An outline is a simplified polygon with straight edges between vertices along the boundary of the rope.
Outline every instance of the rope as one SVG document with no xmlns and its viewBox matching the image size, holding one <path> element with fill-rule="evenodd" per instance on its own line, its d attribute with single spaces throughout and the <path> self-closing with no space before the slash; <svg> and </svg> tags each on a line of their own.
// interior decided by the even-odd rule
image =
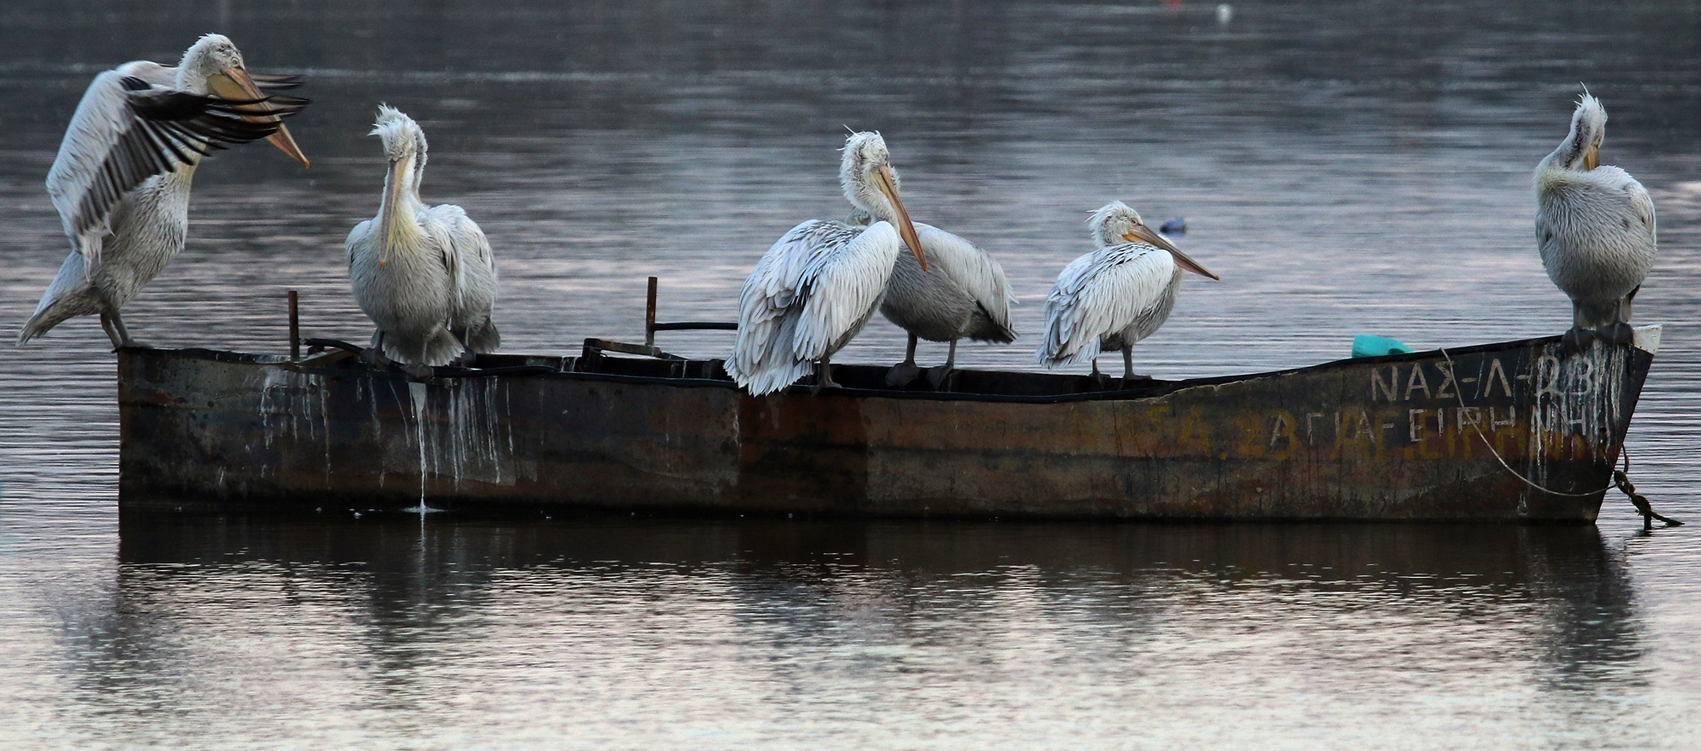
<svg viewBox="0 0 1701 751">
<path fill-rule="evenodd" d="M 1651 504 L 1646 497 L 1636 492 L 1635 487 L 1629 480 L 1627 474 L 1629 467 L 1627 452 L 1625 452 L 1624 469 L 1614 469 L 1614 476 L 1615 486 L 1627 495 L 1632 504 L 1644 518 L 1645 529 L 1651 527 L 1651 522 L 1656 519 L 1664 523 L 1668 526 L 1683 526 L 1683 522 L 1660 515 L 1652 509 Z"/>
<path fill-rule="evenodd" d="M 1551 490 L 1529 479 L 1508 464 L 1482 432 L 1479 420 L 1470 423 L 1485 446 L 1504 469 L 1529 486 L 1546 493 L 1564 497 L 1586 497 L 1604 493 L 1616 487 L 1624 492 L 1645 520 L 1645 525 L 1650 524 L 1652 519 L 1657 519 L 1671 526 L 1682 526 L 1682 522 L 1662 516 L 1653 511 L 1647 498 L 1635 492 L 1635 487 L 1628 479 L 1630 464 L 1627 447 L 1621 447 L 1622 469 L 1613 469 L 1613 482 L 1601 489 L 1580 493 Z M 1462 411 L 1467 408 L 1462 399 L 1462 388 L 1457 388 L 1456 367 L 1446 349 L 1442 347 L 1441 352 L 1449 365 L 1449 370 L 1455 374 L 1455 396 Z"/>
<path fill-rule="evenodd" d="M 1558 491 L 1547 488 L 1527 478 L 1509 465 L 1480 430 L 1480 420 L 1470 423 L 1478 436 L 1486 447 L 1503 468 L 1532 488 L 1554 495 L 1566 497 L 1588 497 L 1613 489 L 1616 485 L 1610 484 L 1600 489 L 1581 493 Z M 1455 395 L 1461 409 L 1467 409 L 1462 399 L 1462 388 L 1457 386 L 1456 368 L 1446 348 L 1440 350 L 1449 365 L 1449 370 L 1455 373 Z M 1628 470 L 1628 456 L 1626 451 L 1624 458 Z"/>
</svg>

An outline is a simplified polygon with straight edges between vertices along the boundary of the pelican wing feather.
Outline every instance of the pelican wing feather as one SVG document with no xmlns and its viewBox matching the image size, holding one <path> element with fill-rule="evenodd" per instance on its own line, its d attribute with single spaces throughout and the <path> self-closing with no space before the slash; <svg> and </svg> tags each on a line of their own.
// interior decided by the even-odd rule
<svg viewBox="0 0 1701 751">
<path fill-rule="evenodd" d="M 1102 337 L 1125 328 L 1146 310 L 1158 304 L 1175 271 L 1175 263 L 1171 253 L 1145 243 L 1130 243 L 1104 248 L 1077 258 L 1060 273 L 1045 305 L 1046 330 L 1036 356 L 1040 363 L 1048 367 L 1089 361 L 1098 355 Z"/>
<path fill-rule="evenodd" d="M 367 219 L 356 225 L 345 238 L 345 256 L 349 269 L 352 270 L 355 259 L 361 245 L 376 241 L 372 236 L 376 231 L 377 223 L 371 219 Z"/>
<path fill-rule="evenodd" d="M 257 102 L 236 102 L 174 90 L 161 80 L 167 67 L 132 64 L 96 76 L 77 108 L 47 179 L 47 189 L 67 233 L 92 265 L 98 262 L 99 244 L 85 242 L 105 232 L 114 205 L 146 179 L 192 164 L 209 151 L 270 136 L 279 127 L 276 121 L 249 122 L 238 108 Z M 279 118 L 299 111 L 308 102 L 294 97 L 270 96 L 263 100 Z"/>
<path fill-rule="evenodd" d="M 829 355 L 865 322 L 883 295 L 897 254 L 904 245 L 895 227 L 885 222 L 878 222 L 829 252 L 821 253 L 819 261 L 811 266 L 807 281 L 810 293 L 803 310 L 803 320 L 795 335 L 795 353 L 807 360 L 815 360 Z"/>
<path fill-rule="evenodd" d="M 1618 299 L 1635 290 L 1647 276 L 1657 255 L 1657 233 L 1655 207 L 1647 190 L 1633 177 L 1618 167 L 1603 165 L 1587 172 L 1550 167 L 1545 164 L 1536 171 L 1537 205 L 1535 224 L 1539 252 L 1551 279 L 1575 301 L 1585 299 L 1598 306 L 1605 298 Z"/>
<path fill-rule="evenodd" d="M 1632 225 L 1633 230 L 1646 235 L 1646 241 L 1650 244 L 1657 244 L 1656 216 L 1654 203 L 1649 193 L 1641 183 L 1624 170 L 1615 166 L 1600 166 L 1591 172 L 1599 174 L 1603 181 L 1613 186 L 1623 193 L 1625 202 L 1640 225 L 1639 231 Z"/>
<path fill-rule="evenodd" d="M 1001 266 L 991 255 L 960 236 L 923 223 L 914 224 L 931 268 L 935 266 L 960 289 L 970 296 L 996 325 L 1004 330 L 1007 340 L 1014 340 L 1016 333 L 1011 323 L 1009 307 L 1017 302 Z"/>
<path fill-rule="evenodd" d="M 444 264 L 451 283 L 451 327 L 457 329 L 475 325 L 489 318 L 497 293 L 497 272 L 491 247 L 482 229 L 457 205 L 442 204 L 423 212 L 422 224 L 434 244 L 442 250 Z"/>
<path fill-rule="evenodd" d="M 897 251 L 904 246 L 894 227 L 882 221 L 864 229 L 839 222 L 812 220 L 798 225 L 781 237 L 762 257 L 741 291 L 738 336 L 724 368 L 741 385 L 757 395 L 779 391 L 810 372 L 813 361 L 829 354 L 864 322 L 884 291 Z"/>
</svg>

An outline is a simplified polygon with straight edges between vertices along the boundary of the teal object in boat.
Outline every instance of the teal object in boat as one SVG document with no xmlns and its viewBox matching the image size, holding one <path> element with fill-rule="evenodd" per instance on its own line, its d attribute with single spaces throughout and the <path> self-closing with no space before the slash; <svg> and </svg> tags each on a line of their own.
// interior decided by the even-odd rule
<svg viewBox="0 0 1701 751">
<path fill-rule="evenodd" d="M 1397 339 L 1370 335 L 1356 335 L 1353 341 L 1352 352 L 1352 358 L 1369 357 L 1400 353 L 1412 353 L 1412 349 Z"/>
</svg>

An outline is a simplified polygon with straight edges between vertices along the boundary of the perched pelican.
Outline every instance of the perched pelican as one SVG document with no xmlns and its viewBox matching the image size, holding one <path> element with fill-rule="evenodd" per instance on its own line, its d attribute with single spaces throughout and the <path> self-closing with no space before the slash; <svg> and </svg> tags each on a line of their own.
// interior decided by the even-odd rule
<svg viewBox="0 0 1701 751">
<path fill-rule="evenodd" d="M 948 359 L 943 365 L 928 369 L 928 380 L 936 389 L 952 373 L 957 342 L 963 338 L 1009 344 L 1017 335 L 1010 322 L 1009 306 L 1016 302 L 1001 266 L 988 254 L 965 239 L 924 223 L 913 223 L 931 268 L 925 272 L 914 257 L 899 253 L 879 309 L 886 318 L 909 333 L 906 359 L 887 374 L 887 385 L 902 387 L 921 373 L 914 360 L 918 339 L 949 343 Z M 872 220 L 867 212 L 856 208 L 847 220 L 848 225 L 866 225 Z"/>
<path fill-rule="evenodd" d="M 357 302 L 377 327 L 367 357 L 377 365 L 393 360 L 415 367 L 471 363 L 475 354 L 495 351 L 501 339 L 491 317 L 497 290 L 497 272 L 490 246 L 482 230 L 457 206 L 444 204 L 427 209 L 418 192 L 427 158 L 427 143 L 422 130 L 410 117 L 392 107 L 381 104 L 372 134 L 380 136 L 389 164 L 378 217 L 357 224 L 346 240 L 351 285 Z"/>
<path fill-rule="evenodd" d="M 1047 368 L 1085 360 L 1093 363 L 1093 376 L 1100 377 L 1095 359 L 1103 348 L 1120 349 L 1125 363 L 1124 383 L 1133 376 L 1131 346 L 1157 331 L 1170 315 L 1185 270 L 1215 279 L 1220 279 L 1143 224 L 1138 213 L 1118 200 L 1098 209 L 1089 220 L 1092 236 L 1100 248 L 1073 261 L 1061 272 L 1046 302 L 1046 331 L 1035 357 Z"/>
<path fill-rule="evenodd" d="M 875 221 L 864 228 L 837 221 L 809 220 L 791 229 L 766 252 L 748 278 L 741 293 L 738 331 L 733 352 L 724 367 L 738 384 L 757 396 L 778 391 L 797 381 L 818 362 L 817 388 L 831 386 L 830 357 L 859 333 L 879 304 L 898 256 L 907 244 L 924 272 L 928 268 L 922 245 L 900 199 L 886 144 L 877 132 L 857 132 L 846 138 L 839 176 L 844 193 L 853 205 L 869 213 Z"/>
<path fill-rule="evenodd" d="M 133 61 L 97 75 L 86 91 L 68 127 L 45 184 L 73 248 L 16 340 L 19 346 L 72 317 L 98 314 L 115 348 L 132 344 L 118 311 L 185 247 L 190 184 L 199 161 L 211 150 L 264 138 L 304 165 L 309 164 L 280 120 L 306 106 L 308 100 L 264 93 L 260 90 L 298 86 L 296 77 L 249 75 L 237 47 L 223 35 L 207 34 L 187 50 L 176 69 L 147 61 Z"/>
<path fill-rule="evenodd" d="M 1607 115 L 1600 101 L 1585 92 L 1577 104 L 1566 139 L 1536 167 L 1533 180 L 1538 204 L 1535 225 L 1543 265 L 1550 278 L 1574 302 L 1574 326 L 1565 336 L 1565 347 L 1574 352 L 1589 344 L 1596 334 L 1609 343 L 1630 342 L 1631 302 L 1654 262 L 1657 250 L 1655 208 L 1647 190 L 1635 179 L 1617 166 L 1598 166 L 1598 149 L 1604 138 Z"/>
</svg>

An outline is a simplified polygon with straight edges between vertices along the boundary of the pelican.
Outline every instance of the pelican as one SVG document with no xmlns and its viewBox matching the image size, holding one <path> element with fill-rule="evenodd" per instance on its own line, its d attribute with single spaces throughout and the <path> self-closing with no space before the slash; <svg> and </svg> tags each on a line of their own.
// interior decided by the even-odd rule
<svg viewBox="0 0 1701 751">
<path fill-rule="evenodd" d="M 73 248 L 17 338 L 18 347 L 72 317 L 97 314 L 115 349 L 133 345 L 119 310 L 185 247 L 190 186 L 197 165 L 209 151 L 264 138 L 305 166 L 309 164 L 280 120 L 301 110 L 308 100 L 261 92 L 299 85 L 295 77 L 249 75 L 237 46 L 220 34 L 207 34 L 186 51 L 176 69 L 147 61 L 132 61 L 95 76 L 76 109 L 45 184 Z"/>
<path fill-rule="evenodd" d="M 492 252 L 484 233 L 459 206 L 443 204 L 427 209 L 418 192 L 427 158 L 427 140 L 416 122 L 395 108 L 381 104 L 372 134 L 380 136 L 389 164 L 378 216 L 356 225 L 346 240 L 351 286 L 359 306 L 377 326 L 367 356 L 376 365 L 398 360 L 416 373 L 424 366 L 471 363 L 476 353 L 494 352 L 501 339 L 491 317 L 497 290 L 497 273 Z"/>
<path fill-rule="evenodd" d="M 1655 208 L 1647 190 L 1627 172 L 1615 166 L 1599 166 L 1598 149 L 1603 140 L 1607 115 L 1599 100 L 1584 92 L 1575 109 L 1568 135 L 1559 146 L 1539 163 L 1532 178 L 1538 204 L 1535 225 L 1543 265 L 1551 280 L 1574 301 L 1574 326 L 1563 338 L 1568 351 L 1579 351 L 1597 336 L 1610 343 L 1628 343 L 1633 335 L 1629 324 L 1633 299 L 1653 264 L 1657 250 Z"/>
<path fill-rule="evenodd" d="M 741 292 L 738 333 L 731 356 L 725 362 L 725 370 L 742 387 L 757 396 L 787 388 L 816 366 L 816 389 L 833 385 L 829 359 L 861 330 L 880 303 L 897 257 L 907 244 L 923 272 L 929 269 L 922 245 L 900 199 L 887 147 L 877 132 L 857 132 L 848 137 L 842 154 L 840 180 L 845 195 L 854 206 L 869 213 L 874 221 L 865 227 L 838 221 L 812 220 L 799 224 L 779 239 L 760 259 Z"/>
<path fill-rule="evenodd" d="M 918 339 L 949 343 L 948 359 L 944 364 L 927 370 L 928 382 L 937 389 L 953 370 L 957 343 L 961 338 L 1001 343 L 1013 342 L 1017 335 L 1010 321 L 1009 306 L 1016 302 L 1001 266 L 990 255 L 963 238 L 919 221 L 913 224 L 932 269 L 926 272 L 913 257 L 899 253 L 879 309 L 883 316 L 909 333 L 905 360 L 888 373 L 886 381 L 889 386 L 902 386 L 912 381 L 921 373 L 914 360 Z M 867 225 L 872 219 L 867 212 L 855 208 L 846 222 L 852 225 Z"/>
<path fill-rule="evenodd" d="M 1133 374 L 1131 350 L 1134 344 L 1157 331 L 1171 314 L 1184 271 L 1220 279 L 1142 223 L 1138 212 L 1115 200 L 1094 212 L 1089 221 L 1092 236 L 1100 249 L 1075 259 L 1061 272 L 1045 303 L 1046 331 L 1035 356 L 1046 368 L 1086 360 L 1093 363 L 1093 377 L 1102 378 L 1095 361 L 1102 348 L 1121 349 L 1125 366 L 1123 383 L 1137 375 Z"/>
</svg>

